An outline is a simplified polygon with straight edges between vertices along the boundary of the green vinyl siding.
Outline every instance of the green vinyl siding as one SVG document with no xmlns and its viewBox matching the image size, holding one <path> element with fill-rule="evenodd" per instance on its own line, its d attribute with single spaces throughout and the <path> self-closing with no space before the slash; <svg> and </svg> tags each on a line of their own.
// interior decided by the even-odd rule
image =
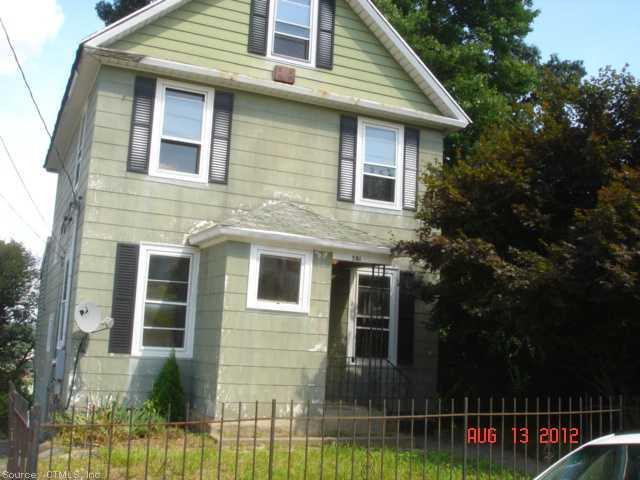
<svg viewBox="0 0 640 480">
<path fill-rule="evenodd" d="M 74 234 L 73 223 L 63 222 L 66 216 L 71 215 L 79 223 L 73 271 L 70 278 L 69 315 L 67 330 L 65 363 L 67 367 L 72 360 L 72 353 L 75 349 L 77 338 L 74 334 L 73 306 L 81 297 L 77 291 L 77 286 L 81 284 L 80 251 L 79 243 L 84 231 L 84 209 L 76 210 L 71 208 L 73 196 L 70 180 L 64 172 L 58 174 L 54 210 L 53 225 L 46 256 L 43 260 L 42 269 L 43 289 L 41 287 L 36 328 L 36 337 L 34 367 L 35 373 L 34 395 L 36 403 L 43 406 L 42 415 L 48 415 L 47 408 L 55 393 L 59 391 L 61 400 L 66 400 L 66 381 L 57 390 L 51 381 L 53 373 L 52 361 L 56 356 L 56 341 L 58 325 L 58 311 L 61 297 L 64 272 L 64 256 L 68 254 Z M 86 195 L 96 110 L 97 91 L 93 88 L 86 102 L 86 110 L 84 147 L 75 195 L 79 198 Z M 81 122 L 80 116 L 76 121 L 72 139 L 66 151 L 60 152 L 66 170 L 73 182 L 75 174 L 75 167 Z"/>
<path fill-rule="evenodd" d="M 89 168 L 84 174 L 84 218 L 79 239 L 77 269 L 77 298 L 96 302 L 105 316 L 110 315 L 116 246 L 118 242 L 149 242 L 184 245 L 190 232 L 206 221 L 218 222 L 240 209 L 253 209 L 273 199 L 287 199 L 384 239 L 410 239 L 415 235 L 416 222 L 414 212 L 377 210 L 337 201 L 336 196 L 340 112 L 244 92 L 235 92 L 228 185 L 196 183 L 164 179 L 126 171 L 126 164 L 135 72 L 108 67 L 102 69 L 98 77 Z M 217 400 L 321 399 L 328 340 L 331 256 L 315 253 L 311 308 L 309 315 L 246 310 L 246 297 L 249 244 L 231 243 L 202 250 L 193 360 L 180 360 L 185 389 L 201 412 L 211 413 Z M 115 394 L 124 399 L 144 400 L 164 359 L 139 358 L 107 353 L 108 331 L 91 335 L 86 352 L 79 361 L 78 382 L 82 396 Z M 420 168 L 441 161 L 442 137 L 440 132 L 421 130 Z"/>
<path fill-rule="evenodd" d="M 250 0 L 204 0 L 190 2 L 132 33 L 109 47 L 168 60 L 246 75 L 258 79 L 271 80 L 273 68 L 279 61 L 247 53 Z M 437 113 L 432 103 L 344 0 L 337 0 L 335 24 L 334 51 L 334 66 L 332 70 L 327 70 L 296 66 L 296 85 L 313 89 L 375 101 L 383 104 Z"/>
</svg>

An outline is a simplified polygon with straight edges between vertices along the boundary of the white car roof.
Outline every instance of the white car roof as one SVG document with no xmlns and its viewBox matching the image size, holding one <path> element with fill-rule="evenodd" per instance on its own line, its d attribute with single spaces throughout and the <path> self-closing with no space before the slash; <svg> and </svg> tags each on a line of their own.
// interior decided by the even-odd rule
<svg viewBox="0 0 640 480">
<path fill-rule="evenodd" d="M 636 444 L 640 445 L 640 433 L 625 433 L 623 434 L 612 434 L 601 437 L 591 441 L 584 445 L 608 445 L 631 444 Z"/>
</svg>

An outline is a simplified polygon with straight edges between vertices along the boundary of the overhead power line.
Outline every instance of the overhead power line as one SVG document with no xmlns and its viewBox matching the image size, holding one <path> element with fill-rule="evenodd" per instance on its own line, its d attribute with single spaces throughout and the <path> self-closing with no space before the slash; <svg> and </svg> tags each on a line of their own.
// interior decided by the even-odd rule
<svg viewBox="0 0 640 480">
<path fill-rule="evenodd" d="M 77 198 L 73 181 L 65 166 L 61 155 L 53 141 L 53 137 L 49 129 L 34 95 L 18 57 L 14 47 L 4 23 L 0 16 L 0 25 L 2 28 L 16 64 L 21 75 L 23 81 L 38 115 L 46 133 L 50 139 L 51 145 L 57 157 L 63 171 L 69 183 L 74 200 L 77 201 Z"/>
<path fill-rule="evenodd" d="M 35 228 L 28 223 L 11 203 L 1 192 L 0 194 L 0 199 L 4 200 L 4 201 L 23 224 L 27 227 L 42 241 L 46 243 L 46 239 L 39 234 Z"/>
<path fill-rule="evenodd" d="M 4 150 L 12 165 L 23 187 L 32 203 L 40 218 L 46 227 L 47 223 L 42 212 L 35 201 L 32 195 L 15 163 L 2 136 L 0 134 L 0 143 L 2 143 Z"/>
</svg>

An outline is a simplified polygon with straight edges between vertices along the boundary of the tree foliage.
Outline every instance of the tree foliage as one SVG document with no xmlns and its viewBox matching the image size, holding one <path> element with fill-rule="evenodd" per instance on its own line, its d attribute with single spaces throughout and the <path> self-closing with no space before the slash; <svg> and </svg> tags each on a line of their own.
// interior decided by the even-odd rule
<svg viewBox="0 0 640 480">
<path fill-rule="evenodd" d="M 173 351 L 165 363 L 153 385 L 149 400 L 151 404 L 157 413 L 164 417 L 170 416 L 170 421 L 182 421 L 185 417 L 185 399 L 180 376 L 179 367 Z"/>
<path fill-rule="evenodd" d="M 38 269 L 34 258 L 23 245 L 14 241 L 6 242 L 0 240 L 0 392 L 7 392 L 9 381 L 13 381 L 19 389 L 23 387 L 30 370 L 32 356 L 34 345 L 34 334 L 37 309 L 38 281 Z"/>
<path fill-rule="evenodd" d="M 497 391 L 575 391 L 580 388 L 609 394 L 632 389 L 640 378 L 636 352 L 640 346 L 640 137 L 640 85 L 632 75 L 605 69 L 595 78 L 583 82 L 581 63 L 561 62 L 555 57 L 541 69 L 539 87 L 523 100 L 510 122 L 484 131 L 470 157 L 425 175 L 429 193 L 422 200 L 418 215 L 422 223 L 418 241 L 402 243 L 399 248 L 430 269 L 441 273 L 438 281 L 425 289 L 425 298 L 436 301 L 434 323 L 443 335 L 444 371 L 455 371 L 457 378 L 445 380 L 449 389 L 465 386 Z"/>
<path fill-rule="evenodd" d="M 98 16 L 107 26 L 123 17 L 151 3 L 151 0 L 101 0 L 96 3 L 95 8 Z"/>
<path fill-rule="evenodd" d="M 511 105 L 527 94 L 536 84 L 539 53 L 536 48 L 526 44 L 525 39 L 538 12 L 532 8 L 532 0 L 375 0 L 377 4 L 394 26 L 429 68 L 461 105 L 473 120 L 473 124 L 462 133 L 451 135 L 446 140 L 446 156 L 454 160 L 466 156 L 482 133 L 490 126 L 507 120 L 512 112 Z"/>
</svg>

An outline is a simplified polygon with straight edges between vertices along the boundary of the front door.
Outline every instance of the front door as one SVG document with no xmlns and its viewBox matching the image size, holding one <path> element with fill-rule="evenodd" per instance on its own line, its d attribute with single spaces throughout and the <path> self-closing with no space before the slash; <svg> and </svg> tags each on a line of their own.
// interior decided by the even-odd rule
<svg viewBox="0 0 640 480">
<path fill-rule="evenodd" d="M 376 267 L 365 267 L 353 271 L 351 286 L 351 296 L 348 335 L 348 356 L 356 361 L 363 360 L 388 360 L 395 364 L 397 356 L 398 293 L 398 270 Z"/>
</svg>

